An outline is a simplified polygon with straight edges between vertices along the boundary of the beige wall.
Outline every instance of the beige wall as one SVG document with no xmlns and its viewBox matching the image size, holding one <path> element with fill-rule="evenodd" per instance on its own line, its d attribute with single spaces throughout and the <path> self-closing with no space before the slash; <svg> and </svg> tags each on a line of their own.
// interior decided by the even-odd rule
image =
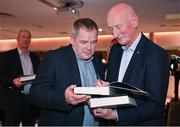
<svg viewBox="0 0 180 127">
<path fill-rule="evenodd" d="M 180 32 L 163 32 L 159 33 L 149 33 L 151 34 L 146 33 L 145 35 L 148 37 L 150 36 L 151 39 L 155 41 L 155 43 L 156 43 L 162 47 L 166 49 L 176 49 L 180 48 Z M 46 51 L 48 50 L 55 49 L 61 46 L 68 45 L 69 39 L 68 37 L 59 38 L 34 38 L 32 39 L 32 43 L 30 47 L 31 50 L 34 51 Z M 110 35 L 106 35 L 102 36 L 99 36 L 98 40 L 97 49 L 95 49 L 99 51 L 103 51 L 107 50 L 109 43 L 112 39 L 112 36 Z M 12 40 L 0 40 L 0 51 L 5 51 L 16 47 L 17 44 L 15 39 L 10 39 Z"/>
<path fill-rule="evenodd" d="M 180 32 L 169 32 L 165 33 L 155 33 L 155 42 L 156 42 L 163 47 L 167 49 L 180 49 Z"/>
<path fill-rule="evenodd" d="M 30 46 L 30 50 L 35 51 L 45 51 L 55 49 L 69 44 L 69 39 L 70 38 L 66 37 L 61 38 L 63 37 L 59 38 L 33 38 Z M 101 51 L 102 51 L 106 50 L 110 41 L 112 40 L 112 36 L 110 35 L 107 35 L 103 36 L 99 36 L 98 38 L 98 42 L 96 50 Z M 0 51 L 5 51 L 16 47 L 17 45 L 17 43 L 15 39 L 10 39 L 12 40 L 0 40 Z"/>
</svg>

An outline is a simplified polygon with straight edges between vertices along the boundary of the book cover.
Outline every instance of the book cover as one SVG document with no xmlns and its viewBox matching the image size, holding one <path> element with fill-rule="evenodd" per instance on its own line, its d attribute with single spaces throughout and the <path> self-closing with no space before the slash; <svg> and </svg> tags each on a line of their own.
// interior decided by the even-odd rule
<svg viewBox="0 0 180 127">
<path fill-rule="evenodd" d="M 135 100 L 132 98 L 126 95 L 122 96 L 108 97 L 93 98 L 89 99 L 88 103 L 91 109 L 92 108 L 107 107 L 113 108 L 118 107 L 124 107 L 131 106 L 135 106 L 137 105 Z"/>
<path fill-rule="evenodd" d="M 20 77 L 20 81 L 23 82 L 28 82 L 34 80 L 36 76 L 35 74 L 31 75 L 25 75 Z"/>
</svg>

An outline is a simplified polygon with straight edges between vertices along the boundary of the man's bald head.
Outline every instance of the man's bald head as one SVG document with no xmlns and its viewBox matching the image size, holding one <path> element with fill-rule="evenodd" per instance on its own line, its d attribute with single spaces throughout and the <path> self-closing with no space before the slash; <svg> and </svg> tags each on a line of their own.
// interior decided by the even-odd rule
<svg viewBox="0 0 180 127">
<path fill-rule="evenodd" d="M 124 3 L 118 3 L 111 8 L 107 14 L 107 22 L 108 26 L 111 30 L 114 38 L 118 40 L 118 42 L 122 45 L 127 45 L 125 46 L 129 47 L 137 36 L 138 34 L 137 27 L 138 29 L 139 20 L 138 16 L 135 11 L 133 7 L 131 5 Z"/>
</svg>

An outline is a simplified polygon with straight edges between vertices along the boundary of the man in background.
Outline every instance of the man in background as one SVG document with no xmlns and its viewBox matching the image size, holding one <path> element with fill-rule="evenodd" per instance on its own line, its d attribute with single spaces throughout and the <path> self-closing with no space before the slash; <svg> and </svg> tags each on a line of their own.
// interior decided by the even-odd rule
<svg viewBox="0 0 180 127">
<path fill-rule="evenodd" d="M 112 32 L 113 36 L 119 43 L 113 45 L 111 49 L 108 62 L 107 75 L 107 81 L 111 82 L 115 81 L 124 82 L 132 85 L 143 90 L 148 92 L 150 97 L 148 98 L 135 98 L 137 105 L 136 107 L 130 107 L 111 109 L 106 109 L 98 108 L 93 111 L 95 116 L 101 118 L 114 121 L 116 125 L 141 125 L 139 126 L 148 125 L 165 125 L 164 111 L 168 85 L 169 75 L 169 60 L 166 51 L 159 46 L 154 43 L 144 36 L 142 32 L 139 32 L 138 28 L 139 24 L 139 18 L 133 7 L 125 3 L 118 3 L 110 9 L 107 15 L 107 22 L 108 26 Z M 97 86 L 105 86 L 109 83 L 104 83 L 97 82 Z"/>
<path fill-rule="evenodd" d="M 20 81 L 20 77 L 24 75 L 30 75 L 35 74 L 39 64 L 39 57 L 35 54 L 29 51 L 29 46 L 31 42 L 31 33 L 29 30 L 23 29 L 19 31 L 17 38 L 17 43 L 18 45 L 16 49 L 13 49 L 8 51 L 1 54 L 0 69 L 0 83 L 2 87 L 1 90 L 1 106 L 4 112 L 3 125 L 8 126 L 19 126 L 22 121 L 22 125 L 29 126 L 33 126 L 35 125 L 36 117 L 36 108 L 32 105 L 29 103 L 28 99 L 29 97 L 28 92 L 31 84 L 27 84 Z"/>
</svg>

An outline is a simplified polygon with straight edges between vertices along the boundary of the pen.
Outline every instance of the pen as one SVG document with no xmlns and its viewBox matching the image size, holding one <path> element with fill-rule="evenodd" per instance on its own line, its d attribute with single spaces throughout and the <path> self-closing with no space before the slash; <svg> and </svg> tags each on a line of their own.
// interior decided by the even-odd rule
<svg viewBox="0 0 180 127">
<path fill-rule="evenodd" d="M 101 84 L 103 84 L 101 79 L 98 73 L 97 75 L 98 80 L 99 79 Z"/>
</svg>

